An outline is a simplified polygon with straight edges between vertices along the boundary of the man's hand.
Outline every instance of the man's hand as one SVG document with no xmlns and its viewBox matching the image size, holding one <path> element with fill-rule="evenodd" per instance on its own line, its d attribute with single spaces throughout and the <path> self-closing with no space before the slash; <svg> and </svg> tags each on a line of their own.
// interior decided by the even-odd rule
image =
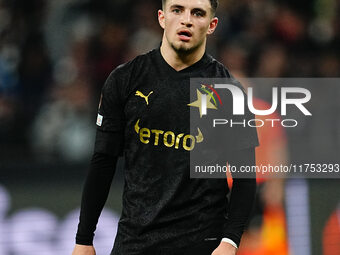
<svg viewBox="0 0 340 255">
<path fill-rule="evenodd" d="M 85 245 L 80 245 L 76 244 L 74 249 L 72 253 L 72 255 L 96 255 L 96 254 L 95 250 L 93 246 Z"/>
<path fill-rule="evenodd" d="M 212 255 L 236 255 L 237 249 L 233 246 L 230 244 L 225 242 L 221 242 L 219 246 L 213 251 Z"/>
</svg>

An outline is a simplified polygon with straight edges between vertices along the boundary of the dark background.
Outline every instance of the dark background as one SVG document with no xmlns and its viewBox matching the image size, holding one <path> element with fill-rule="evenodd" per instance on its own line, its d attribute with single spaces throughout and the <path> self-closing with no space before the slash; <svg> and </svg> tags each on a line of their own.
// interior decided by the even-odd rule
<svg viewBox="0 0 340 255">
<path fill-rule="evenodd" d="M 116 66 L 158 46 L 163 33 L 157 22 L 157 11 L 162 1 L 102 0 L 68 0 L 58 1 L 30 0 L 0 0 L 0 184 L 9 195 L 0 194 L 0 230 L 0 234 L 9 238 L 0 242 L 0 255 L 18 254 L 16 246 L 21 245 L 11 239 L 20 232 L 13 233 L 11 218 L 30 207 L 49 211 L 61 222 L 68 212 L 79 207 L 82 186 L 87 172 L 89 159 L 93 149 L 96 113 L 101 88 L 107 76 Z M 208 52 L 224 64 L 234 73 L 246 77 L 340 77 L 340 22 L 339 18 L 340 2 L 336 0 L 291 1 L 247 0 L 222 0 L 217 14 L 220 23 L 214 36 L 208 39 Z M 317 162 L 321 151 L 323 162 L 339 161 L 340 135 L 339 104 L 335 102 L 328 107 L 332 110 L 324 114 L 322 121 L 310 124 L 324 131 L 317 133 L 296 130 L 287 132 L 288 159 L 293 162 L 311 160 Z M 308 215 L 302 215 L 310 225 L 307 247 L 304 254 L 322 254 L 324 229 L 327 220 L 340 202 L 339 179 L 329 180 L 306 180 L 308 192 L 304 198 Z M 123 177 L 121 163 L 112 187 L 107 207 L 119 214 L 121 207 L 120 200 Z M 333 93 L 321 85 L 317 94 L 326 101 Z M 309 140 L 308 154 L 297 146 Z M 56 238 L 55 234 L 44 241 L 53 247 Z M 324 100 L 312 100 L 314 110 Z M 27 254 L 40 254 L 36 250 L 30 253 L 29 249 L 24 249 Z M 324 147 L 333 153 L 325 153 Z M 48 254 L 45 249 L 42 254 Z"/>
</svg>

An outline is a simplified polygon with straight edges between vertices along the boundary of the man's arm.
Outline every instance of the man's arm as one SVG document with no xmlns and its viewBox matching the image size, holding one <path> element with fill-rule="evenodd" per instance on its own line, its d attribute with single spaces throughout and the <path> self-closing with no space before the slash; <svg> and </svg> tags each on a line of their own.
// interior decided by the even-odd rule
<svg viewBox="0 0 340 255">
<path fill-rule="evenodd" d="M 124 109 L 124 100 L 122 100 L 122 96 L 120 88 L 126 84 L 125 73 L 120 68 L 116 68 L 108 77 L 103 87 L 99 104 L 97 119 L 97 129 L 94 150 L 94 154 L 91 161 L 90 168 L 84 187 L 81 206 L 80 219 L 76 239 L 76 244 L 73 255 L 91 255 L 96 254 L 92 245 L 95 229 L 101 212 L 107 199 L 111 184 L 114 175 L 117 158 L 123 154 L 125 122 Z"/>
<path fill-rule="evenodd" d="M 239 246 L 242 235 L 248 221 L 255 200 L 256 186 L 256 173 L 246 173 L 245 176 L 239 175 L 234 175 L 228 214 L 228 218 L 224 232 L 224 237 L 230 239 L 238 246 Z M 233 152 L 228 161 L 231 166 L 236 166 L 238 170 L 242 166 L 250 166 L 255 165 L 255 147 Z M 236 249 L 231 243 L 221 242 L 220 246 L 213 252 L 213 255 L 231 255 L 236 254 Z"/>
<path fill-rule="evenodd" d="M 101 212 L 107 199 L 114 174 L 115 170 L 115 166 L 118 158 L 107 154 L 99 153 L 95 152 L 92 157 L 90 168 L 84 187 L 83 191 L 78 229 L 76 237 L 76 243 L 84 245 L 92 245 L 94 233 Z"/>
<path fill-rule="evenodd" d="M 115 172 L 115 168 L 118 156 L 117 153 L 119 151 L 114 149 L 118 147 L 113 145 L 122 145 L 122 135 L 119 133 L 109 133 L 98 130 L 97 131 L 95 151 L 92 157 L 89 171 L 85 183 L 83 191 L 78 229 L 76 237 L 76 245 L 72 255 L 91 255 L 95 254 L 93 243 L 94 232 L 101 212 L 107 199 L 112 181 Z M 111 153 L 107 153 L 108 150 Z"/>
</svg>

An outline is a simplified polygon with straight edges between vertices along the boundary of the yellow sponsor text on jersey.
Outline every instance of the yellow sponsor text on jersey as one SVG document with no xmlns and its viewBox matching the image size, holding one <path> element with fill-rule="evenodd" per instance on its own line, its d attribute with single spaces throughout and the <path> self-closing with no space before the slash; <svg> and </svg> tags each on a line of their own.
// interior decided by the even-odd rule
<svg viewBox="0 0 340 255">
<path fill-rule="evenodd" d="M 135 130 L 139 137 L 140 142 L 144 144 L 150 144 L 153 139 L 153 145 L 156 146 L 163 145 L 170 148 L 173 147 L 176 149 L 179 149 L 181 145 L 185 150 L 190 151 L 194 149 L 196 143 L 201 143 L 203 140 L 203 135 L 198 127 L 198 135 L 194 136 L 189 134 L 185 135 L 184 133 L 176 134 L 171 131 L 166 131 L 155 129 L 144 128 L 140 128 L 139 124 L 140 120 L 138 120 L 135 125 Z"/>
</svg>

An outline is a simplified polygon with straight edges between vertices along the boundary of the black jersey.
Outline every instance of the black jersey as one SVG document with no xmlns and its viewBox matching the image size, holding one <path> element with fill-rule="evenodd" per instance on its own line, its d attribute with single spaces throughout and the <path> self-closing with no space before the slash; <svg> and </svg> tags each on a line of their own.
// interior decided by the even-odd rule
<svg viewBox="0 0 340 255">
<path fill-rule="evenodd" d="M 156 49 L 144 55 L 139 56 L 132 61 L 118 67 L 110 75 L 103 88 L 97 123 L 99 130 L 106 133 L 120 133 L 124 140 L 124 144 L 119 143 L 113 148 L 102 141 L 96 144 L 96 151 L 111 153 L 113 149 L 117 155 L 120 151 L 125 156 L 125 167 L 124 171 L 125 181 L 123 196 L 123 208 L 113 251 L 113 255 L 152 254 L 156 254 L 200 243 L 205 240 L 224 237 L 224 230 L 226 226 L 225 214 L 228 202 L 226 197 L 228 190 L 226 179 L 191 179 L 189 171 L 189 154 L 195 145 L 191 138 L 195 135 L 190 133 L 190 106 L 190 93 L 189 89 L 191 77 L 231 77 L 224 66 L 210 56 L 206 54 L 198 62 L 183 70 L 177 71 L 167 64 L 161 55 L 160 50 Z M 255 147 L 258 143 L 255 129 L 251 134 L 239 134 L 237 138 L 242 146 Z"/>
</svg>

